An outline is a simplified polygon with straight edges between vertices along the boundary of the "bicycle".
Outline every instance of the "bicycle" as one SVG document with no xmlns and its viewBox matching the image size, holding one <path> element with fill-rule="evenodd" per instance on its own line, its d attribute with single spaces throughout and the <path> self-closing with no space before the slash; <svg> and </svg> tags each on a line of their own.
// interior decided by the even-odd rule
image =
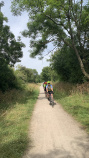
<svg viewBox="0 0 89 158">
<path fill-rule="evenodd" d="M 51 95 L 51 93 L 49 93 L 49 97 L 50 105 L 52 105 L 53 108 L 54 105 L 54 101 Z"/>
</svg>

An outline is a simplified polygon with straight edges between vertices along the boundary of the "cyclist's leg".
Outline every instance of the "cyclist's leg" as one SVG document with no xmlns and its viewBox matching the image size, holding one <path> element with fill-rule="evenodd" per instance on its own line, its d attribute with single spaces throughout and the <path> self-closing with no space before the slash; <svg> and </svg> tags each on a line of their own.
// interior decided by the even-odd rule
<svg viewBox="0 0 89 158">
<path fill-rule="evenodd" d="M 50 100 L 50 91 L 48 91 L 48 100 Z"/>
<path fill-rule="evenodd" d="M 46 87 L 44 88 L 45 94 L 46 96 Z"/>
<path fill-rule="evenodd" d="M 45 91 L 45 95 L 47 99 L 48 98 L 47 93 L 47 91 Z"/>
<path fill-rule="evenodd" d="M 47 98 L 49 98 L 49 93 L 47 91 Z"/>
<path fill-rule="evenodd" d="M 51 95 L 53 101 L 53 92 L 51 92 Z"/>
<path fill-rule="evenodd" d="M 53 108 L 54 104 L 53 95 L 53 92 L 51 92 L 51 102 L 50 102 Z"/>
</svg>

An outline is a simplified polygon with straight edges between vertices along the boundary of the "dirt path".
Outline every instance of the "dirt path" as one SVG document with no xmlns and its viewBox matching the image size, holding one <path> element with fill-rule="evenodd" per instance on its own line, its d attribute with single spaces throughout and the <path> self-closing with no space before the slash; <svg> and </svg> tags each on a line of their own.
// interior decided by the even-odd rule
<svg viewBox="0 0 89 158">
<path fill-rule="evenodd" d="M 73 119 L 70 115 L 65 112 L 59 104 L 56 104 L 53 109 L 49 104 L 49 102 L 45 97 L 44 92 L 42 87 L 40 87 L 40 94 L 34 110 L 30 128 L 32 128 L 30 130 L 31 132 L 29 134 L 32 139 L 32 143 L 33 144 L 29 145 L 28 151 L 26 153 L 23 158 L 89 158 L 89 138 L 88 136 L 83 130 L 79 124 L 75 121 Z"/>
</svg>

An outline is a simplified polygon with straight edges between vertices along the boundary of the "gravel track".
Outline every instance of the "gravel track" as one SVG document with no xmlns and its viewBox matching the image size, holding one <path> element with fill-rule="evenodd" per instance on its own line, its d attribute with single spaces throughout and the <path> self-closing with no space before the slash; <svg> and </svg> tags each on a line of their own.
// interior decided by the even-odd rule
<svg viewBox="0 0 89 158">
<path fill-rule="evenodd" d="M 49 101 L 45 98 L 45 94 L 44 93 L 42 85 L 40 88 L 40 93 L 36 104 L 35 107 L 30 125 L 29 139 L 30 137 L 31 139 L 28 149 L 23 157 L 24 158 L 89 158 L 89 137 L 86 133 L 82 128 L 82 126 L 73 119 L 69 114 L 64 111 L 62 107 L 58 103 L 53 107 L 49 105 Z"/>
</svg>

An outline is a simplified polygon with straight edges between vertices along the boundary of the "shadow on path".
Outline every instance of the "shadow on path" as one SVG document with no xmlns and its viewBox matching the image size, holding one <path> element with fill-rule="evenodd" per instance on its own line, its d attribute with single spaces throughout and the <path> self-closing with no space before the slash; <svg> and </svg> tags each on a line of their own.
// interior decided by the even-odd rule
<svg viewBox="0 0 89 158">
<path fill-rule="evenodd" d="M 45 151 L 46 153 L 44 153 L 42 155 L 42 150 L 41 152 L 40 150 L 41 153 L 33 154 L 30 153 L 26 155 L 27 156 L 23 158 L 89 158 L 89 136 L 83 138 L 81 137 L 77 137 L 74 139 L 75 140 L 70 142 L 72 150 L 68 151 L 64 148 L 62 147 L 58 149 L 53 148 L 55 149 L 53 150 L 49 150 L 47 154 L 47 152 L 47 150 Z"/>
<path fill-rule="evenodd" d="M 28 156 L 27 158 L 76 158 L 69 153 L 71 152 L 66 151 L 63 149 L 58 149 L 54 151 L 50 151 L 49 153 L 45 154 L 33 154 L 29 156 L 31 157 Z"/>
</svg>

